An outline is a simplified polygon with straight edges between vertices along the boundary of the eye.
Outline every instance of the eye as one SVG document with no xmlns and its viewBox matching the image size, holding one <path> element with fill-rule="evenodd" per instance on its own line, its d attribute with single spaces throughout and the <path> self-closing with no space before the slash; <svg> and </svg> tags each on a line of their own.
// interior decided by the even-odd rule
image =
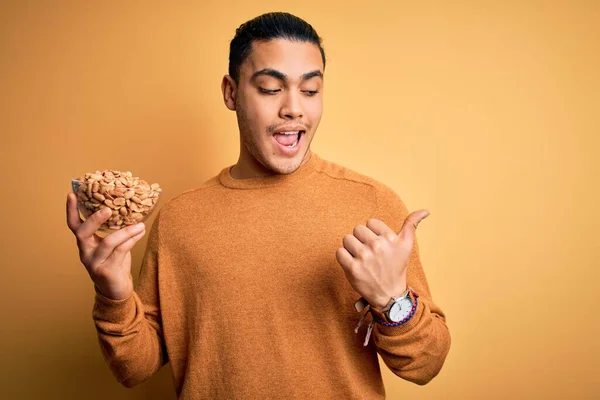
<svg viewBox="0 0 600 400">
<path fill-rule="evenodd" d="M 281 91 L 279 90 L 281 89 L 268 89 L 260 87 L 259 86 L 259 90 L 261 93 L 268 94 L 275 94 Z"/>
<path fill-rule="evenodd" d="M 307 96 L 311 97 L 317 94 L 319 92 L 315 90 L 314 91 L 308 90 L 304 91 L 303 91 Z"/>
</svg>

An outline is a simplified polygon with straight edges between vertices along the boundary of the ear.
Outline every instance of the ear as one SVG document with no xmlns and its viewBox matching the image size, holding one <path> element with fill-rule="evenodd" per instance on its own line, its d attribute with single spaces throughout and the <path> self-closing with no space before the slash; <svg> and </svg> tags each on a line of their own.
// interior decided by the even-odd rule
<svg viewBox="0 0 600 400">
<path fill-rule="evenodd" d="M 223 99 L 226 106 L 229 110 L 235 111 L 236 107 L 235 98 L 237 86 L 233 78 L 229 75 L 224 75 L 222 82 L 221 87 L 223 95 Z"/>
</svg>

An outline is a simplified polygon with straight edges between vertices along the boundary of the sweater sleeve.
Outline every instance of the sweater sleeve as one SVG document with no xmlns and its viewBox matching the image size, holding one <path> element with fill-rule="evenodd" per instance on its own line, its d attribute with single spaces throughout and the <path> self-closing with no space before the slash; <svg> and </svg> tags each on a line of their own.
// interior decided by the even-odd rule
<svg viewBox="0 0 600 400">
<path fill-rule="evenodd" d="M 167 358 L 163 343 L 157 277 L 157 270 L 159 258 L 159 213 L 151 229 L 139 276 L 138 285 L 132 295 L 127 299 L 115 301 L 96 293 L 93 316 L 102 352 L 111 370 L 119 382 L 127 387 L 132 387 L 151 377 L 159 368 L 167 362 Z"/>
<path fill-rule="evenodd" d="M 442 367 L 449 350 L 451 340 L 444 313 L 433 301 L 419 255 L 419 247 L 415 238 L 407 269 L 407 284 L 419 295 L 417 308 L 414 315 L 406 324 L 396 327 L 391 327 L 375 324 L 373 332 L 375 345 L 377 350 L 384 362 L 393 373 L 402 378 L 420 385 L 426 384 L 438 374 Z M 381 220 L 398 234 L 405 219 L 409 213 L 407 208 L 399 196 L 386 186 L 378 190 L 376 212 L 374 217 Z"/>
</svg>

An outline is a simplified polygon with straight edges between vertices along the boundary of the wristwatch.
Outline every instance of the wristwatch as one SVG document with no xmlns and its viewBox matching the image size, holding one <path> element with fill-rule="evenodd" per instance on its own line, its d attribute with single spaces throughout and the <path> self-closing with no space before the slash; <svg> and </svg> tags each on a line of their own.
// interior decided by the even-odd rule
<svg viewBox="0 0 600 400">
<path fill-rule="evenodd" d="M 381 310 L 386 322 L 393 323 L 398 323 L 402 321 L 406 322 L 414 312 L 415 301 L 411 295 L 413 291 L 409 288 L 398 297 L 392 297 L 386 306 Z"/>
</svg>

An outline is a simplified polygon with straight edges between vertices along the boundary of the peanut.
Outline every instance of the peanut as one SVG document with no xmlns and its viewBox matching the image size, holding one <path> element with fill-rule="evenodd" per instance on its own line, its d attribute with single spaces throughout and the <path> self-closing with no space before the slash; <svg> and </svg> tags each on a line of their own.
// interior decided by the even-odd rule
<svg viewBox="0 0 600 400">
<path fill-rule="evenodd" d="M 146 181 L 134 176 L 130 171 L 106 170 L 102 171 L 98 170 L 91 173 L 86 173 L 79 181 L 79 185 L 76 192 L 79 209 L 86 218 L 100 209 L 109 208 L 112 212 L 112 216 L 99 228 L 103 230 L 117 230 L 127 226 L 135 224 L 145 219 L 156 205 L 162 189 L 158 183 L 150 184 Z"/>
<path fill-rule="evenodd" d="M 101 202 L 103 202 L 105 200 L 105 196 L 104 196 L 101 194 L 97 192 L 95 193 L 93 193 L 93 198 Z"/>
</svg>

